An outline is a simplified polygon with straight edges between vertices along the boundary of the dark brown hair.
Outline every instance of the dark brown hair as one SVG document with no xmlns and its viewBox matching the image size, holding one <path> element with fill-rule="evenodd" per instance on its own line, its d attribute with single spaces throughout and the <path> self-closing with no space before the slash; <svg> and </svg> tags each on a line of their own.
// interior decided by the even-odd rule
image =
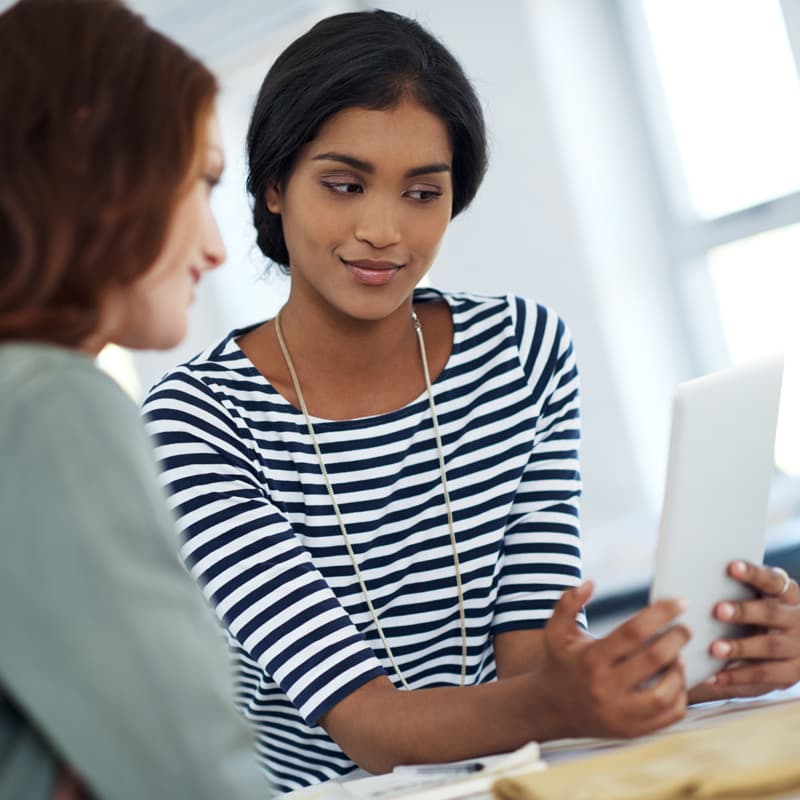
<svg viewBox="0 0 800 800">
<path fill-rule="evenodd" d="M 268 210 L 264 193 L 270 184 L 284 185 L 288 180 L 300 149 L 315 137 L 324 123 L 335 114 L 351 106 L 383 111 L 392 108 L 408 96 L 439 117 L 446 124 L 453 152 L 453 218 L 470 204 L 482 181 L 487 167 L 487 142 L 482 108 L 471 84 L 452 54 L 416 21 L 392 12 L 377 10 L 339 14 L 322 20 L 285 49 L 265 76 L 251 119 L 247 140 L 249 165 L 247 187 L 253 199 L 253 215 L 258 247 L 285 272 L 289 272 L 289 255 L 283 234 L 281 217 Z"/>
<path fill-rule="evenodd" d="M 162 250 L 172 213 L 202 152 L 203 128 L 217 92 L 216 80 L 206 67 L 115 0 L 22 0 L 0 15 L 0 340 L 42 340 L 72 346 L 80 343 L 97 328 L 101 300 L 109 288 L 126 284 L 147 271 Z"/>
</svg>

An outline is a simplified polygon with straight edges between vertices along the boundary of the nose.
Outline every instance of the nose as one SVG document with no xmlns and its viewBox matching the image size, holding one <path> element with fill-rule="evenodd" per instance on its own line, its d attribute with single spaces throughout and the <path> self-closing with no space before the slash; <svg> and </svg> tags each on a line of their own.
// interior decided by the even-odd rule
<svg viewBox="0 0 800 800">
<path fill-rule="evenodd" d="M 226 250 L 219 226 L 216 219 L 212 214 L 206 229 L 206 233 L 203 250 L 203 255 L 207 271 L 220 266 L 225 260 L 227 255 Z"/>
<path fill-rule="evenodd" d="M 355 230 L 355 239 L 367 243 L 377 249 L 385 248 L 399 243 L 401 239 L 400 222 L 400 213 L 393 201 L 389 199 L 381 200 L 373 197 L 369 202 L 362 205 L 360 214 Z"/>
</svg>

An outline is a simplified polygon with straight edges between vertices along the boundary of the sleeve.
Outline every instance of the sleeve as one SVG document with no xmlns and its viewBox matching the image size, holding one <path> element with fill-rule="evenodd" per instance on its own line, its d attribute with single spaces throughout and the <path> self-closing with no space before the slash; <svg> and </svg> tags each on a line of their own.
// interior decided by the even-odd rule
<svg viewBox="0 0 800 800">
<path fill-rule="evenodd" d="M 182 534 L 182 555 L 213 608 L 235 641 L 272 681 L 277 684 L 309 725 L 315 725 L 326 711 L 363 684 L 386 672 L 295 534 L 286 513 L 273 502 L 261 467 L 263 458 L 252 441 L 246 425 L 205 384 L 189 374 L 175 372 L 151 391 L 144 408 L 148 430 L 154 439 L 163 484 L 169 494 Z M 280 482 L 282 463 L 264 461 L 264 471 L 272 481 Z"/>
<path fill-rule="evenodd" d="M 62 759 L 71 765 L 97 796 L 125 800 L 144 797 L 253 798 L 269 796 L 269 786 L 256 765 L 251 735 L 234 706 L 229 660 L 220 630 L 176 554 L 173 523 L 158 483 L 152 454 L 134 404 L 104 375 L 89 365 L 84 372 L 69 369 L 54 377 L 47 372 L 31 379 L 0 404 L 0 505 L 4 510 L 3 557 L 0 561 L 0 628 L 3 632 L 0 673 L 4 687 L 45 736 Z"/>
<path fill-rule="evenodd" d="M 581 578 L 579 531 L 579 501 L 581 486 L 578 458 L 580 431 L 579 380 L 570 333 L 564 322 L 551 309 L 511 297 L 512 317 L 521 366 L 531 393 L 530 399 L 536 418 L 533 446 L 508 519 L 504 540 L 504 556 L 493 623 L 493 633 L 543 627 L 551 615 L 555 604 L 565 589 L 577 585 Z M 585 616 L 578 620 L 585 626 Z"/>
</svg>

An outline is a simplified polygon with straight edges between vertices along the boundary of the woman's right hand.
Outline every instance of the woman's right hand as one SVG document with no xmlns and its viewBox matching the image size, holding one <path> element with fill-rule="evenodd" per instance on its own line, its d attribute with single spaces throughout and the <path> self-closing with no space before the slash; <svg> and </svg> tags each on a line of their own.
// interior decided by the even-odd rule
<svg viewBox="0 0 800 800">
<path fill-rule="evenodd" d="M 563 593 L 545 629 L 507 631 L 495 637 L 499 680 L 470 686 L 439 686 L 408 691 L 396 689 L 385 674 L 352 691 L 324 714 L 319 723 L 350 758 L 367 771 L 377 773 L 391 771 L 396 765 L 454 761 L 514 750 L 529 742 L 571 737 L 633 737 L 661 728 L 684 717 L 687 705 L 686 687 L 679 652 L 690 636 L 683 625 L 664 630 L 685 609 L 677 600 L 661 601 L 640 612 L 603 639 L 592 638 L 576 621 L 593 588 L 589 582 Z"/>
<path fill-rule="evenodd" d="M 552 691 L 547 693 L 566 725 L 565 736 L 633 737 L 657 730 L 681 719 L 686 714 L 687 696 L 683 668 L 679 657 L 681 649 L 690 638 L 690 631 L 683 625 L 667 626 L 686 609 L 681 600 L 662 600 L 642 610 L 603 638 L 594 639 L 577 624 L 576 618 L 590 597 L 593 589 L 590 581 L 562 594 L 545 629 L 540 678 Z"/>
</svg>

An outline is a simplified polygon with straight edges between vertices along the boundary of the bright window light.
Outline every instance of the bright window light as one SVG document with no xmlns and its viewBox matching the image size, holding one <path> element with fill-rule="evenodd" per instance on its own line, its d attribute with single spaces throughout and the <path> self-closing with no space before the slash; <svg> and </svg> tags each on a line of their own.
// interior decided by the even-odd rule
<svg viewBox="0 0 800 800">
<path fill-rule="evenodd" d="M 138 403 L 143 399 L 143 392 L 141 384 L 131 352 L 114 344 L 107 344 L 97 356 L 97 365 L 114 379 L 133 400 Z"/>
<path fill-rule="evenodd" d="M 734 363 L 742 361 L 781 350 L 785 356 L 783 386 L 776 444 L 776 464 L 788 474 L 800 477 L 800 315 L 797 310 L 800 293 L 800 225 L 793 225 L 710 250 L 709 263 L 712 280 L 718 297 L 722 322 L 729 350 Z"/>
<path fill-rule="evenodd" d="M 672 125 L 683 166 L 691 204 L 700 218 L 715 218 L 800 189 L 800 159 L 797 152 L 800 139 L 800 86 L 785 28 L 779 0 L 644 0 L 645 13 Z"/>
</svg>

